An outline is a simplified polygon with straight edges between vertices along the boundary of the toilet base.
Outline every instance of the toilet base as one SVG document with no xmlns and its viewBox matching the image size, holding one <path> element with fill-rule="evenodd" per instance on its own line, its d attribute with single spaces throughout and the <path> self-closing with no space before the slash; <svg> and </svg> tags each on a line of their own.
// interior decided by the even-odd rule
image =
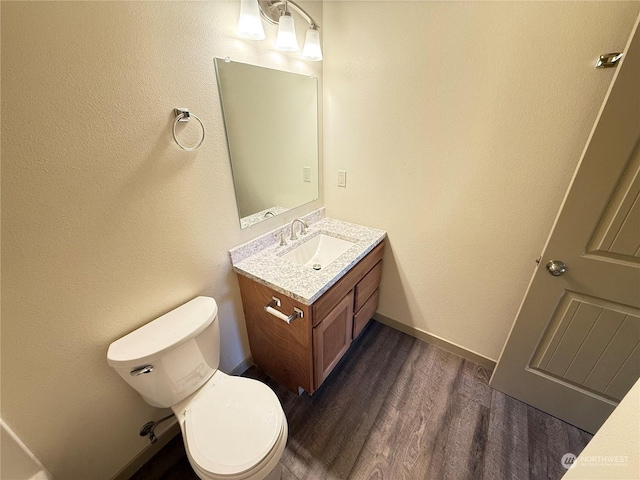
<svg viewBox="0 0 640 480">
<path fill-rule="evenodd" d="M 270 472 L 264 477 L 260 476 L 261 471 L 256 475 L 246 478 L 249 480 L 281 480 L 282 476 L 282 466 L 279 461 Z M 201 480 L 211 480 L 216 477 L 208 476 L 199 470 L 196 465 L 193 464 L 189 458 L 192 469 Z"/>
<path fill-rule="evenodd" d="M 226 477 L 230 480 L 281 480 L 282 474 L 282 466 L 279 460 L 283 454 L 288 436 L 288 426 L 285 421 L 283 428 L 283 434 L 280 438 L 271 457 L 261 468 L 249 475 L 241 474 L 238 476 Z M 201 471 L 199 467 L 194 463 L 189 453 L 187 445 L 185 445 L 188 460 L 192 468 L 198 477 L 202 480 L 217 480 L 218 477 L 212 476 L 206 472 Z"/>
</svg>

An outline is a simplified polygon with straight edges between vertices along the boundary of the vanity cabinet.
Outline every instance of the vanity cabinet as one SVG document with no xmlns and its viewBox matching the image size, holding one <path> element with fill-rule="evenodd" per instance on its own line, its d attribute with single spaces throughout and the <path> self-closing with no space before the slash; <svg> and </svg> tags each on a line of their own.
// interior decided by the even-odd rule
<svg viewBox="0 0 640 480">
<path fill-rule="evenodd" d="M 302 388 L 311 394 L 323 383 L 349 348 L 353 339 L 357 337 L 375 313 L 378 303 L 384 244 L 383 241 L 355 265 L 340 279 L 311 305 L 306 305 L 240 274 L 238 276 L 251 351 L 254 363 L 269 376 L 296 393 Z M 287 315 L 294 313 L 294 307 L 302 311 L 303 317 L 295 319 L 289 324 L 264 310 L 275 296 L 282 304 L 276 309 Z"/>
</svg>

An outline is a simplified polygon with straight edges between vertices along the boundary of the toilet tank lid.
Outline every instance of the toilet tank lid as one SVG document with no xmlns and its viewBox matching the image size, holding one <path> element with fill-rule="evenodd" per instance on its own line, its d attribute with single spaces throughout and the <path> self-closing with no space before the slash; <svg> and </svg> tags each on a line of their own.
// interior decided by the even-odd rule
<svg viewBox="0 0 640 480">
<path fill-rule="evenodd" d="M 217 315 L 217 305 L 214 298 L 199 296 L 152 321 L 114 342 L 109 347 L 107 354 L 108 364 L 114 367 L 128 367 L 137 366 L 155 359 L 172 350 L 202 332 L 206 327 L 210 325 Z"/>
</svg>

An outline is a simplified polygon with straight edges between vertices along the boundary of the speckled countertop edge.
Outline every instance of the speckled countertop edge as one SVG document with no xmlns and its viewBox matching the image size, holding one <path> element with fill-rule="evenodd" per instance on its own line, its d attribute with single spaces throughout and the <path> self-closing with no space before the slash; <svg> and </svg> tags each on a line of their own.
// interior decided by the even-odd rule
<svg viewBox="0 0 640 480">
<path fill-rule="evenodd" d="M 274 233 L 282 229 L 278 229 L 230 251 L 234 271 L 256 281 L 305 305 L 310 305 L 331 287 L 365 256 L 386 238 L 385 231 L 324 217 L 309 226 L 308 234 L 298 240 L 281 247 L 275 241 L 265 246 L 266 240 L 261 237 L 268 236 L 275 239 Z M 281 256 L 322 232 L 326 234 L 356 243 L 350 249 L 320 271 L 285 260 Z M 252 251 L 249 255 L 234 255 L 234 251 L 241 248 Z"/>
</svg>

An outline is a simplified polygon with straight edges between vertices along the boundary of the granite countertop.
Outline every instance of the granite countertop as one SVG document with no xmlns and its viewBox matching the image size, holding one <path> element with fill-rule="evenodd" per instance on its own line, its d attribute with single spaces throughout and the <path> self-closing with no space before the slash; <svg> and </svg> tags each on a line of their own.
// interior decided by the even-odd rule
<svg viewBox="0 0 640 480">
<path fill-rule="evenodd" d="M 324 217 L 324 207 L 302 218 L 309 224 L 306 235 L 293 242 L 288 240 L 286 245 L 280 247 L 275 235 L 283 231 L 287 240 L 290 234 L 290 224 L 275 230 L 233 249 L 229 252 L 234 271 L 298 301 L 306 305 L 310 305 L 332 286 L 387 236 L 385 231 Z M 331 263 L 318 271 L 308 266 L 299 265 L 281 257 L 320 233 L 356 243 L 352 247 Z"/>
</svg>

